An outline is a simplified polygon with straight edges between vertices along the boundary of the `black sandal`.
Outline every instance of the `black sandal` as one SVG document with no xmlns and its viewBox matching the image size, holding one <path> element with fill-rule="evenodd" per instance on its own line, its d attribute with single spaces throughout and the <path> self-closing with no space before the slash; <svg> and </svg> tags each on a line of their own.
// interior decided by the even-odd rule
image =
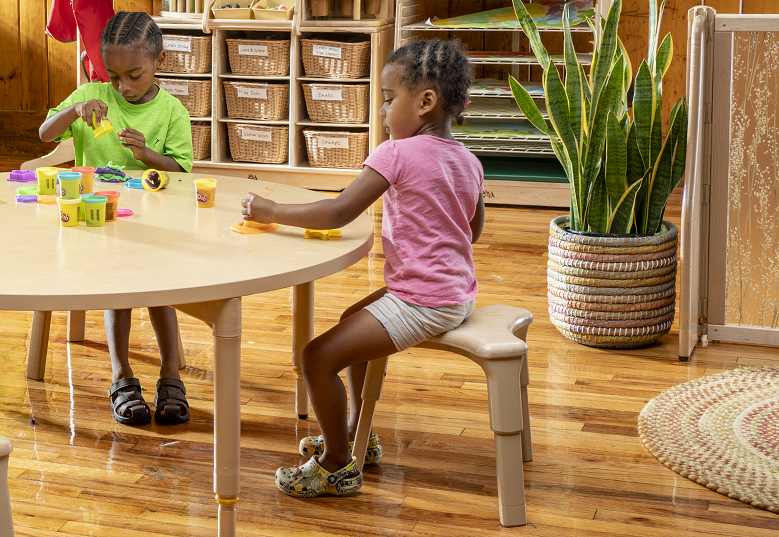
<svg viewBox="0 0 779 537">
<path fill-rule="evenodd" d="M 141 392 L 140 381 L 134 377 L 129 379 L 121 379 L 112 385 L 108 393 L 111 399 L 111 404 L 114 417 L 119 423 L 127 425 L 143 425 L 151 422 L 151 413 L 149 407 L 143 398 Z"/>
<path fill-rule="evenodd" d="M 165 424 L 178 424 L 186 422 L 190 419 L 189 406 L 185 396 L 186 392 L 183 381 L 176 379 L 164 378 L 160 378 L 157 383 L 157 393 L 154 400 L 155 409 L 155 421 Z"/>
</svg>

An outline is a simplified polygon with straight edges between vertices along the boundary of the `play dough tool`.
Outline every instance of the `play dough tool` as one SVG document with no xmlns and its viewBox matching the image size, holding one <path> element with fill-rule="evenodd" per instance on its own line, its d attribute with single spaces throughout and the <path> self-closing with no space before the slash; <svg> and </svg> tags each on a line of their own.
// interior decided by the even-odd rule
<svg viewBox="0 0 779 537">
<path fill-rule="evenodd" d="M 130 209 L 123 208 L 119 208 L 118 210 L 117 208 L 117 216 L 120 217 L 128 217 L 133 215 L 133 211 Z"/>
<path fill-rule="evenodd" d="M 21 187 L 17 188 L 17 195 L 36 195 L 36 196 L 40 193 L 38 188 L 36 187 Z"/>
<path fill-rule="evenodd" d="M 170 178 L 167 172 L 151 169 L 147 169 L 141 177 L 143 188 L 149 191 L 158 191 L 166 187 L 170 183 Z"/>
<path fill-rule="evenodd" d="M 15 170 L 10 172 L 9 176 L 6 181 L 28 182 L 36 180 L 35 172 L 32 170 Z"/>
<path fill-rule="evenodd" d="M 265 224 L 249 221 L 242 221 L 230 226 L 231 231 L 242 234 L 253 234 L 270 232 L 278 229 L 278 224 L 274 223 Z"/>
<path fill-rule="evenodd" d="M 329 240 L 332 238 L 339 238 L 342 236 L 340 230 L 336 229 L 325 230 L 305 229 L 304 234 L 304 238 L 318 238 L 322 240 Z"/>
<path fill-rule="evenodd" d="M 21 202 L 25 203 L 36 202 L 38 197 L 37 195 L 28 194 L 24 194 L 22 195 L 17 195 L 15 199 L 16 199 L 17 202 Z"/>
<path fill-rule="evenodd" d="M 54 195 L 41 195 L 37 196 L 37 202 L 41 204 L 56 204 L 57 202 L 57 197 Z"/>
<path fill-rule="evenodd" d="M 112 131 L 113 127 L 109 120 L 106 118 L 102 119 L 100 125 L 96 125 L 96 115 L 93 111 L 92 118 L 92 126 L 94 137 L 98 138 Z"/>
<path fill-rule="evenodd" d="M 139 179 L 130 179 L 125 182 L 125 186 L 128 188 L 139 189 L 144 189 L 142 179 L 138 178 Z"/>
</svg>

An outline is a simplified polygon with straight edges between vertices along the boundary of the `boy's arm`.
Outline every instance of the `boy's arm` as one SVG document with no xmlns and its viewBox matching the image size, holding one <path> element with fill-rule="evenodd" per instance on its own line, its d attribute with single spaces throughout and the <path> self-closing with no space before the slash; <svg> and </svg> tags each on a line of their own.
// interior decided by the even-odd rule
<svg viewBox="0 0 779 537">
<path fill-rule="evenodd" d="M 485 207 L 482 193 L 480 193 L 475 213 L 469 224 L 471 229 L 472 235 L 471 244 L 475 243 L 479 238 L 483 229 L 485 214 Z"/>
<path fill-rule="evenodd" d="M 178 172 L 187 172 L 173 157 L 163 156 L 147 146 L 145 137 L 141 132 L 134 129 L 124 128 L 118 134 L 118 138 L 123 146 L 129 148 L 132 152 L 135 159 L 141 161 L 147 167 L 161 171 Z"/>
<path fill-rule="evenodd" d="M 53 142 L 68 130 L 71 124 L 80 118 L 85 122 L 91 126 L 91 122 L 92 114 L 95 114 L 96 122 L 99 126 L 103 118 L 107 117 L 108 106 L 102 101 L 97 99 L 94 99 L 83 102 L 78 102 L 63 109 L 46 119 L 39 129 L 39 135 L 41 140 L 45 142 Z"/>
<path fill-rule="evenodd" d="M 311 229 L 334 229 L 342 227 L 353 221 L 384 193 L 390 186 L 389 182 L 380 174 L 368 166 L 365 166 L 359 176 L 340 194 L 336 198 L 303 204 L 280 204 L 252 193 L 241 201 L 243 219 L 263 223 L 276 223 Z"/>
</svg>

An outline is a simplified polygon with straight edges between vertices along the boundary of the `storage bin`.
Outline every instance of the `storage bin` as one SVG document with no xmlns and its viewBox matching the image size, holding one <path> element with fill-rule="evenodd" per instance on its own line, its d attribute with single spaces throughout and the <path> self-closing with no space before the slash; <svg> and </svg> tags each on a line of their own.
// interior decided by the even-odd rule
<svg viewBox="0 0 779 537">
<path fill-rule="evenodd" d="M 165 58 L 159 70 L 160 72 L 201 74 L 210 72 L 212 63 L 211 46 L 212 36 L 198 36 L 163 34 L 163 49 L 166 53 Z"/>
<path fill-rule="evenodd" d="M 223 81 L 225 92 L 225 97 L 229 118 L 269 120 L 283 120 L 289 118 L 289 84 L 256 83 L 233 81 Z"/>
<path fill-rule="evenodd" d="M 280 164 L 288 161 L 289 133 L 289 126 L 282 126 L 228 123 L 227 126 L 230 151 L 234 161 Z"/>
<path fill-rule="evenodd" d="M 368 121 L 369 103 L 369 86 L 365 84 L 319 84 L 315 83 L 307 84 L 302 84 L 306 106 L 310 120 L 318 122 L 353 123 L 364 123 Z"/>
<path fill-rule="evenodd" d="M 309 77 L 342 78 L 360 78 L 368 75 L 370 71 L 370 41 L 363 41 L 351 43 L 316 39 L 301 39 L 302 58 L 304 66 L 305 75 Z"/>
<path fill-rule="evenodd" d="M 354 168 L 359 169 L 368 155 L 368 132 L 327 131 L 323 130 L 305 129 L 303 132 L 305 137 L 310 167 L 342 168 Z"/>
<path fill-rule="evenodd" d="M 210 79 L 187 79 L 157 78 L 156 81 L 160 87 L 175 97 L 179 99 L 192 117 L 205 117 L 211 115 L 211 99 L 212 95 L 211 91 L 212 85 Z"/>
<path fill-rule="evenodd" d="M 211 125 L 201 125 L 191 124 L 192 133 L 193 155 L 195 161 L 207 159 L 211 154 Z"/>
<path fill-rule="evenodd" d="M 256 0 L 228 0 L 224 2 L 217 0 L 216 1 L 211 9 L 214 19 L 226 19 L 247 20 L 253 18 L 253 13 L 251 8 L 255 1 Z M 239 4 L 238 8 L 233 7 L 229 8 L 220 8 L 219 6 L 228 4 L 234 5 Z"/>
<path fill-rule="evenodd" d="M 288 76 L 290 67 L 290 40 L 267 40 L 245 39 L 226 39 L 231 72 L 234 74 L 272 76 Z"/>
</svg>

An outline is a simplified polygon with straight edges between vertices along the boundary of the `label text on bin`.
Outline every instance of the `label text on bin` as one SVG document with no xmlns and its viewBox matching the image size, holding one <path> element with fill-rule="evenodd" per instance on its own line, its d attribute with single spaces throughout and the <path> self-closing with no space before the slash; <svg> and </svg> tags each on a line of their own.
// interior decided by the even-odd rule
<svg viewBox="0 0 779 537">
<path fill-rule="evenodd" d="M 187 96 L 189 95 L 188 89 L 188 85 L 184 84 L 162 84 L 161 82 L 160 86 L 167 92 L 172 95 Z"/>
<path fill-rule="evenodd" d="M 342 101 L 342 89 L 324 89 L 312 87 L 312 96 L 313 100 L 338 101 Z"/>
<path fill-rule="evenodd" d="M 238 44 L 238 51 L 239 55 L 264 56 L 269 56 L 268 49 L 267 45 L 242 45 Z"/>
<path fill-rule="evenodd" d="M 320 148 L 343 148 L 348 149 L 349 146 L 348 141 L 348 137 L 333 137 L 317 136 L 317 143 Z"/>
<path fill-rule="evenodd" d="M 272 131 L 268 130 L 262 130 L 242 129 L 241 134 L 242 139 L 258 141 L 267 142 L 272 142 Z"/>
<path fill-rule="evenodd" d="M 316 56 L 332 58 L 341 59 L 341 48 L 322 45 L 313 45 L 312 52 L 313 55 Z"/>
<path fill-rule="evenodd" d="M 163 49 L 172 51 L 181 52 L 191 52 L 191 41 L 189 40 L 184 41 L 167 39 L 163 39 Z"/>
<path fill-rule="evenodd" d="M 267 99 L 267 88 L 265 87 L 260 88 L 242 87 L 237 87 L 237 96 L 241 98 Z"/>
</svg>

